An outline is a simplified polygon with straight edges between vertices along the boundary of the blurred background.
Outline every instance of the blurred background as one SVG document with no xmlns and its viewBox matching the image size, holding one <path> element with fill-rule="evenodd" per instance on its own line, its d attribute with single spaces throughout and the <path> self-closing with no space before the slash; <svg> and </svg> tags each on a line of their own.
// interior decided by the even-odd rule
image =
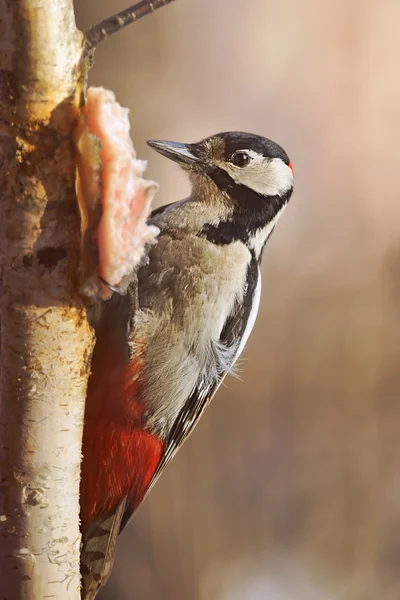
<svg viewBox="0 0 400 600">
<path fill-rule="evenodd" d="M 149 159 L 148 175 L 161 183 L 158 205 L 185 197 L 189 188 L 184 173 L 144 145 L 148 137 L 191 142 L 223 130 L 245 130 L 270 137 L 285 147 L 296 169 L 296 192 L 264 253 L 262 301 L 258 321 L 241 361 L 241 381 L 229 377 L 199 425 L 121 537 L 112 577 L 99 600 L 394 600 L 400 599 L 400 218 L 397 148 L 400 116 L 399 37 L 400 3 L 396 0 L 284 0 L 179 0 L 120 33 L 99 48 L 89 83 L 112 89 L 121 105 L 130 107 L 132 135 L 139 157 Z M 84 29 L 128 5 L 128 0 L 80 0 L 76 5 L 78 26 Z"/>
</svg>

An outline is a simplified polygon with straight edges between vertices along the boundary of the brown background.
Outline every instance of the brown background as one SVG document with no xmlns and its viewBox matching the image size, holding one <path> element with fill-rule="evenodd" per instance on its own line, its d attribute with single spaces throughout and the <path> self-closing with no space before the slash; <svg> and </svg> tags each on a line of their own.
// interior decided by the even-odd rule
<svg viewBox="0 0 400 600">
<path fill-rule="evenodd" d="M 99 48 L 90 82 L 114 90 L 120 103 L 131 108 L 132 133 L 139 155 L 150 160 L 149 175 L 161 182 L 160 205 L 185 196 L 189 185 L 176 166 L 151 152 L 144 144 L 149 137 L 191 142 L 218 131 L 237 129 L 261 133 L 283 144 L 297 169 L 296 193 L 264 254 L 262 302 L 258 321 L 242 361 L 241 382 L 230 377 L 188 443 L 171 465 L 120 540 L 118 555 L 111 582 L 99 597 L 103 600 L 394 600 L 400 599 L 400 410 L 399 395 L 400 279 L 399 170 L 398 157 L 400 94 L 399 66 L 400 44 L 400 3 L 396 0 L 181 0 L 131 27 Z M 76 3 L 78 23 L 83 29 L 127 5 L 121 0 L 81 0 Z"/>
</svg>

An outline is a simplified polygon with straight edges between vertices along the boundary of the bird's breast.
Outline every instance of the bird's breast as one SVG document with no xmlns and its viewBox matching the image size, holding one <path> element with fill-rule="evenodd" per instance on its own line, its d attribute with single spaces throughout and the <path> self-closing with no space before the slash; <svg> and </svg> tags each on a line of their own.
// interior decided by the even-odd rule
<svg viewBox="0 0 400 600">
<path fill-rule="evenodd" d="M 135 353 L 135 336 L 147 340 L 144 371 L 143 398 L 152 422 L 167 435 L 168 431 L 202 374 L 207 373 L 214 378 L 216 370 L 215 348 L 225 323 L 231 313 L 236 302 L 241 302 L 244 292 L 248 266 L 251 260 L 251 254 L 244 244 L 238 241 L 227 245 L 216 245 L 194 235 L 180 240 L 164 234 L 152 250 L 150 256 L 150 263 L 138 273 L 140 310 L 136 314 L 132 349 Z"/>
</svg>

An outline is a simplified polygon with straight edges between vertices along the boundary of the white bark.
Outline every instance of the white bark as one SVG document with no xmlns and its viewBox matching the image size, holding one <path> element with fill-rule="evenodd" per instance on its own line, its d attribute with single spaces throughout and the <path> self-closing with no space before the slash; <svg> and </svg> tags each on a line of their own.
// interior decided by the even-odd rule
<svg viewBox="0 0 400 600">
<path fill-rule="evenodd" d="M 84 310 L 75 292 L 79 242 L 79 222 L 75 194 L 75 160 L 71 136 L 78 111 L 83 82 L 81 60 L 83 40 L 75 25 L 72 0 L 0 0 L 0 317 L 1 335 L 0 358 L 0 598 L 6 600 L 54 598 L 76 600 L 80 597 L 79 558 L 79 481 L 81 440 L 86 384 L 89 369 L 92 335 L 86 321 Z"/>
</svg>

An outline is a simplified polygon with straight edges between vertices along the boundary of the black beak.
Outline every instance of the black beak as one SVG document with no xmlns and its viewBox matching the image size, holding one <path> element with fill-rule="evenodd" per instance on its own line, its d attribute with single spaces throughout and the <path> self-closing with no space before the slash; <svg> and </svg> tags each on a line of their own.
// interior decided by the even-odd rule
<svg viewBox="0 0 400 600">
<path fill-rule="evenodd" d="M 146 143 L 152 148 L 164 156 L 177 163 L 183 166 L 189 166 L 204 165 L 204 158 L 197 155 L 195 144 L 184 144 L 176 142 L 166 141 L 150 140 Z"/>
</svg>

